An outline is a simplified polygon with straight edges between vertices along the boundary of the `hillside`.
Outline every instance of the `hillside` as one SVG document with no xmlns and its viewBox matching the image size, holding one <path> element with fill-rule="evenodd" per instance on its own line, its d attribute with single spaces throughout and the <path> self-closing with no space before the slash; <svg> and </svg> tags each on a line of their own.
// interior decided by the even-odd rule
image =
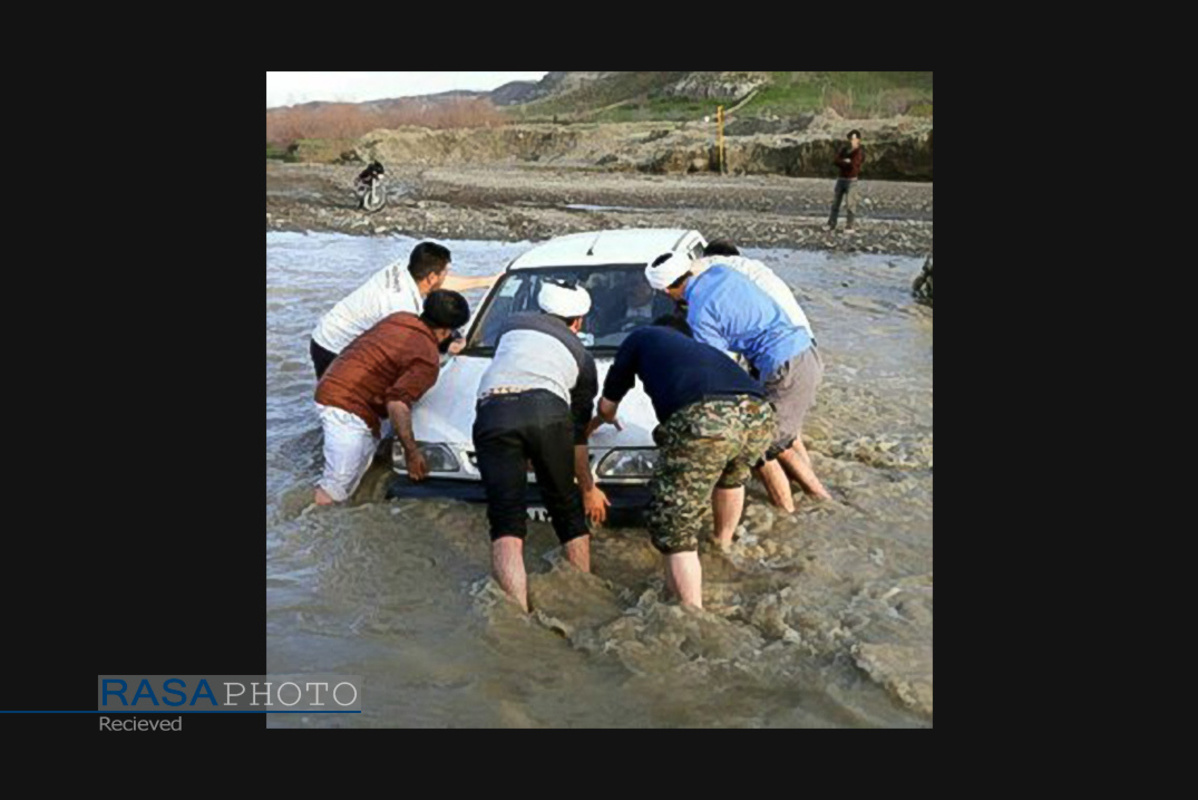
<svg viewBox="0 0 1198 800">
<path fill-rule="evenodd" d="M 319 102 L 267 110 L 268 142 L 285 143 L 304 137 L 336 138 L 360 135 L 373 128 L 412 125 L 435 128 L 491 126 L 508 122 L 583 122 L 687 121 L 713 115 L 718 104 L 740 119 L 763 119 L 774 123 L 769 132 L 802 129 L 802 120 L 829 107 L 846 119 L 897 116 L 932 116 L 933 72 L 549 72 L 540 82 L 510 82 L 490 92 L 455 91 L 432 95 L 377 100 L 355 104 Z"/>
<path fill-rule="evenodd" d="M 845 118 L 894 116 L 900 114 L 932 116 L 933 72 L 596 72 L 592 73 L 549 73 L 540 83 L 526 86 L 520 102 L 509 105 L 504 112 L 515 121 L 530 122 L 559 120 L 613 122 L 693 119 L 712 114 L 715 106 L 736 107 L 741 117 L 776 117 L 795 116 L 832 108 Z"/>
<path fill-rule="evenodd" d="M 932 180 L 932 72 L 549 72 L 538 82 L 511 82 L 489 93 L 459 92 L 358 103 L 314 103 L 267 111 L 268 157 L 315 162 L 354 162 L 371 158 L 425 164 L 536 162 L 643 172 L 690 172 L 718 170 L 716 106 L 725 106 L 726 171 L 742 173 L 777 173 L 815 177 L 830 174 L 833 155 L 851 126 L 864 131 L 870 177 L 906 180 Z"/>
</svg>

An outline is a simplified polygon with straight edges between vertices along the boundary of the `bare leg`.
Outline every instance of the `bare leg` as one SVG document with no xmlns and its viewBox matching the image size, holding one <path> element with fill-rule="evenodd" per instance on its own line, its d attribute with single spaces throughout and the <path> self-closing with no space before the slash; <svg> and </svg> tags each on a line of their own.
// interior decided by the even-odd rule
<svg viewBox="0 0 1198 800">
<path fill-rule="evenodd" d="M 315 490 L 314 501 L 316 505 L 331 505 L 336 502 L 330 495 L 318 486 Z"/>
<path fill-rule="evenodd" d="M 565 543 L 563 547 L 566 559 L 571 564 L 583 572 L 590 572 L 590 564 L 589 547 L 590 535 L 575 538 Z"/>
<path fill-rule="evenodd" d="M 494 575 L 502 588 L 519 603 L 525 612 L 529 610 L 527 598 L 527 582 L 523 558 L 523 540 L 513 536 L 504 536 L 492 542 L 492 563 Z"/>
<path fill-rule="evenodd" d="M 745 491 L 743 486 L 733 489 L 722 489 L 717 486 L 713 494 L 712 503 L 713 512 L 714 534 L 722 549 L 726 548 L 731 545 L 734 532 L 743 510 Z"/>
<path fill-rule="evenodd" d="M 819 499 L 830 500 L 831 496 L 814 473 L 809 456 L 800 438 L 796 437 L 791 447 L 779 454 L 778 461 L 789 476 L 800 483 L 807 493 Z"/>
<path fill-rule="evenodd" d="M 789 482 L 782 468 L 776 460 L 769 460 L 761 468 L 753 469 L 753 474 L 764 484 L 773 505 L 793 514 L 795 508 Z"/>
<path fill-rule="evenodd" d="M 690 605 L 702 609 L 702 597 L 701 593 L 702 577 L 701 565 L 697 551 L 689 551 L 665 555 L 667 582 L 673 589 L 683 604 Z"/>
<path fill-rule="evenodd" d="M 665 572 L 665 580 L 668 596 L 677 596 L 680 594 L 679 589 L 674 580 L 674 576 L 668 567 L 668 560 Z"/>
</svg>

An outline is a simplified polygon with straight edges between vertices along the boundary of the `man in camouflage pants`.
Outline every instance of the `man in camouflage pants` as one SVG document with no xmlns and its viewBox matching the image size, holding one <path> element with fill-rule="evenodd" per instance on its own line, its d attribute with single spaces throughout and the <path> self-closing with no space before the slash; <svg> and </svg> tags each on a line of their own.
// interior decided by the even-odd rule
<svg viewBox="0 0 1198 800">
<path fill-rule="evenodd" d="M 752 464 L 760 459 L 772 442 L 776 420 L 762 386 L 719 350 L 691 339 L 686 322 L 676 317 L 663 317 L 653 325 L 634 330 L 621 345 L 606 379 L 598 413 L 588 427 L 588 435 L 604 422 L 616 424 L 617 406 L 639 377 L 660 421 L 653 435 L 659 447 L 659 466 L 650 486 L 652 497 L 646 516 L 652 543 L 665 557 L 667 586 L 683 603 L 702 608 L 701 567 L 697 551 L 702 516 L 709 500 L 712 504 L 715 537 L 723 548 L 729 546 L 744 505 L 744 486 Z"/>
</svg>

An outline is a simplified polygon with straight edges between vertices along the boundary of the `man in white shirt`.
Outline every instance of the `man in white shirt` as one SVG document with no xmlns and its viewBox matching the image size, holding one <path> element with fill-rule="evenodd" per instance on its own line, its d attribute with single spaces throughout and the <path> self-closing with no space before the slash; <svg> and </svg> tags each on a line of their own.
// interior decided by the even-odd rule
<svg viewBox="0 0 1198 800">
<path fill-rule="evenodd" d="M 419 315 L 423 307 L 424 298 L 432 291 L 439 289 L 461 291 L 490 286 L 498 279 L 498 275 L 470 278 L 448 276 L 452 258 L 447 247 L 433 242 L 422 242 L 413 249 L 406 269 L 397 261 L 381 269 L 364 284 L 342 300 L 321 318 L 311 336 L 310 353 L 318 380 L 340 352 L 357 337 L 385 317 L 401 311 Z"/>
</svg>

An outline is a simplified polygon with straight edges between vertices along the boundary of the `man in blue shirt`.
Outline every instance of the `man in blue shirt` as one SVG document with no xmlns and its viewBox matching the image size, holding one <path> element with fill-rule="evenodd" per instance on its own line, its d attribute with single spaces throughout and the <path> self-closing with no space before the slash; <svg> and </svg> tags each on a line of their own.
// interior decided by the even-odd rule
<svg viewBox="0 0 1198 800">
<path fill-rule="evenodd" d="M 795 509 L 786 474 L 799 481 L 808 492 L 823 500 L 831 497 L 816 476 L 801 437 L 801 426 L 815 398 L 815 391 L 822 378 L 823 364 L 807 329 L 797 326 L 777 302 L 750 280 L 729 267 L 715 265 L 696 277 L 690 270 L 690 259 L 684 254 L 664 254 L 646 268 L 646 278 L 653 287 L 666 292 L 674 301 L 687 301 L 687 320 L 697 341 L 746 357 L 755 375 L 763 380 L 767 398 L 776 409 L 778 429 L 758 473 L 775 504 L 791 513 Z"/>
<path fill-rule="evenodd" d="M 630 333 L 620 347 L 605 380 L 598 413 L 587 428 L 587 438 L 603 422 L 615 424 L 619 404 L 639 376 L 660 423 L 653 433 L 660 461 L 650 485 L 652 497 L 645 516 L 652 543 L 665 557 L 667 586 L 686 604 L 702 608 L 701 567 L 697 551 L 703 513 L 709 500 L 712 504 L 715 536 L 722 548 L 729 546 L 744 505 L 744 485 L 752 465 L 762 456 L 772 439 L 775 419 L 762 386 L 722 353 L 689 337 L 685 321 L 670 315 Z"/>
</svg>

